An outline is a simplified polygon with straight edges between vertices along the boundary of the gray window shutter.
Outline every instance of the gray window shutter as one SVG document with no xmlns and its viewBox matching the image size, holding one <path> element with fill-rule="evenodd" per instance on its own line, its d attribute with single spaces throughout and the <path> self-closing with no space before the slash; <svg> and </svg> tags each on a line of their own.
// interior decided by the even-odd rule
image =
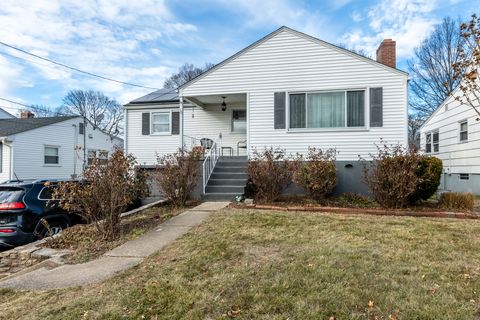
<svg viewBox="0 0 480 320">
<path fill-rule="evenodd" d="M 146 112 L 147 113 L 142 113 L 142 135 L 149 135 L 150 133 L 150 113 Z"/>
<path fill-rule="evenodd" d="M 370 127 L 382 127 L 383 125 L 383 88 L 379 87 L 381 88 L 370 88 Z"/>
<path fill-rule="evenodd" d="M 274 95 L 274 129 L 285 129 L 286 127 L 286 93 L 284 92 L 275 92 Z"/>
<path fill-rule="evenodd" d="M 82 123 L 79 123 L 79 134 L 82 135 L 84 134 L 84 123 L 80 122 Z"/>
<path fill-rule="evenodd" d="M 172 128 L 171 129 L 172 135 L 179 135 L 180 131 L 180 112 L 172 112 L 171 123 Z"/>
</svg>

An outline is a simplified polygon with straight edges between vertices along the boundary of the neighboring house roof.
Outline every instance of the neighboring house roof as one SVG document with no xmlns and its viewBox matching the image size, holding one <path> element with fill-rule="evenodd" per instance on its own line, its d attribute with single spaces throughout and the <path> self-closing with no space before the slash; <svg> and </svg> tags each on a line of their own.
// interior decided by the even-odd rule
<svg viewBox="0 0 480 320">
<path fill-rule="evenodd" d="M 2 108 L 0 106 L 0 119 L 3 119 L 16 118 L 16 117 Z"/>
<path fill-rule="evenodd" d="M 402 70 L 385 65 L 377 61 L 354 52 L 338 46 L 317 38 L 285 26 L 283 26 L 269 34 L 255 42 L 238 52 L 212 67 L 196 77 L 182 85 L 178 87 L 180 89 L 184 88 L 200 79 L 243 54 L 276 35 L 277 34 L 283 31 L 287 31 L 321 44 L 331 48 L 340 52 L 348 54 L 354 57 L 368 62 L 372 64 L 386 68 L 394 72 L 406 75 L 407 77 L 408 73 Z"/>
<path fill-rule="evenodd" d="M 26 119 L 24 118 L 4 119 L 0 119 L 0 136 L 4 137 L 7 136 L 27 131 L 46 126 L 79 117 L 80 116 L 61 116 L 57 117 L 52 117 L 30 118 Z"/>
<path fill-rule="evenodd" d="M 179 97 L 175 89 L 160 89 L 153 92 L 129 102 L 127 105 L 144 104 L 160 104 L 165 103 L 163 104 L 170 103 L 179 102 Z"/>
</svg>

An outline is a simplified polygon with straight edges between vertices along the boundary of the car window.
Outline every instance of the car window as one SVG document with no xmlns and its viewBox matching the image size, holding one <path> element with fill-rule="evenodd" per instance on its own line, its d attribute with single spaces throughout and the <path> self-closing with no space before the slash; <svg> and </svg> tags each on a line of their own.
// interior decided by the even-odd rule
<svg viewBox="0 0 480 320">
<path fill-rule="evenodd" d="M 15 188 L 9 187 L 7 188 L 3 187 L 5 188 L 0 188 L 0 204 L 4 203 L 15 202 L 20 200 L 24 192 L 24 190 L 20 188 Z"/>
<path fill-rule="evenodd" d="M 47 186 L 49 187 L 44 187 L 40 192 L 38 198 L 40 200 L 53 200 L 53 195 L 54 187 L 52 186 Z"/>
</svg>

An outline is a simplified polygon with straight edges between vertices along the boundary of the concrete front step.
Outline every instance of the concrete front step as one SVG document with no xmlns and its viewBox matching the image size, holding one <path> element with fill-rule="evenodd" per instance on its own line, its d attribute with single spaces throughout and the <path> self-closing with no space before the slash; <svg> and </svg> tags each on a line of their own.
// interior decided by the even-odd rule
<svg viewBox="0 0 480 320">
<path fill-rule="evenodd" d="M 218 161 L 216 164 L 216 168 L 223 167 L 239 167 L 245 169 L 247 165 L 247 162 L 245 161 Z"/>
<path fill-rule="evenodd" d="M 244 167 L 224 166 L 216 166 L 213 171 L 213 173 L 221 173 L 226 172 L 231 173 L 229 172 L 238 173 L 243 173 L 245 172 L 245 168 Z"/>
<path fill-rule="evenodd" d="M 206 193 L 224 193 L 243 194 L 244 192 L 244 186 L 240 186 L 222 185 L 207 185 L 205 189 Z"/>
<path fill-rule="evenodd" d="M 246 186 L 247 180 L 248 179 L 211 179 L 208 181 L 208 185 L 222 185 L 241 186 Z"/>
<path fill-rule="evenodd" d="M 225 172 L 219 173 L 214 171 L 211 175 L 210 179 L 248 179 L 247 174 L 242 171 L 238 172 Z"/>
<path fill-rule="evenodd" d="M 216 201 L 214 202 L 223 201 L 232 201 L 234 200 L 236 196 L 240 195 L 242 194 L 232 193 L 207 193 L 202 196 L 202 199 L 206 201 Z"/>
</svg>

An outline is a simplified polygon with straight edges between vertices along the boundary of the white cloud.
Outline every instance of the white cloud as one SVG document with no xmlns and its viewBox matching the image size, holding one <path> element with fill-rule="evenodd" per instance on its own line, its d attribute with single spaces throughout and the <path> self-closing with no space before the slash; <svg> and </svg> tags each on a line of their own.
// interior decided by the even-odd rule
<svg viewBox="0 0 480 320">
<path fill-rule="evenodd" d="M 405 58 L 410 56 L 415 48 L 430 34 L 438 20 L 430 14 L 435 10 L 438 1 L 432 0 L 381 0 L 378 5 L 372 7 L 368 12 L 368 18 L 370 30 L 364 31 L 366 29 L 350 31 L 343 35 L 342 42 L 347 43 L 355 49 L 363 49 L 374 56 L 376 49 L 381 41 L 386 38 L 393 38 L 397 43 L 397 56 L 400 58 Z"/>
<path fill-rule="evenodd" d="M 165 78 L 176 68 L 171 59 L 161 48 L 170 44 L 179 47 L 186 44 L 176 40 L 181 37 L 185 41 L 194 38 L 197 28 L 193 24 L 178 22 L 163 0 L 36 0 L 29 3 L 27 11 L 24 4 L 15 0 L 3 0 L 0 9 L 0 39 L 4 42 L 83 70 L 124 81 L 152 87 L 161 87 Z M 115 97 L 130 96 L 124 92 L 147 93 L 148 89 L 138 89 L 84 76 L 70 70 L 0 47 L 0 94 L 7 96 L 15 89 L 48 80 L 53 80 L 66 90 L 74 88 L 89 88 L 100 89 Z M 10 57 L 2 58 L 2 51 L 29 60 L 20 62 Z M 155 50 L 149 50 L 153 46 L 159 47 Z M 152 61 L 158 61 L 155 65 L 151 65 Z"/>
</svg>

